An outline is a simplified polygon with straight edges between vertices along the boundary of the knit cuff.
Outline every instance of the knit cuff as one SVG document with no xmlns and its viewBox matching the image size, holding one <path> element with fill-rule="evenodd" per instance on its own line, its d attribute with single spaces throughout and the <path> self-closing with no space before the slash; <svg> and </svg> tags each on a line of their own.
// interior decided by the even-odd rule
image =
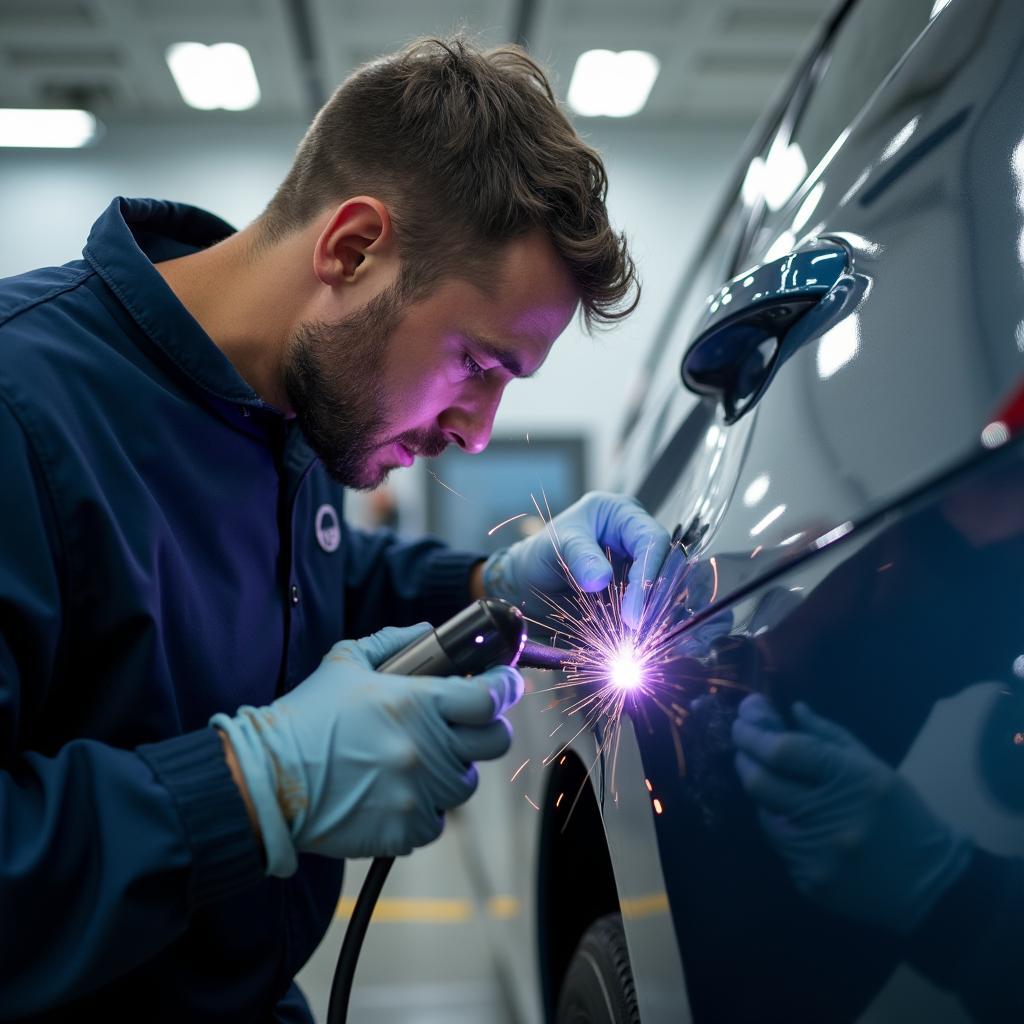
<svg viewBox="0 0 1024 1024">
<path fill-rule="evenodd" d="M 192 856 L 191 899 L 194 906 L 201 906 L 251 887 L 263 879 L 263 865 L 245 806 L 225 760 L 220 736 L 213 729 L 202 729 L 179 736 L 138 747 L 136 752 L 170 793 L 181 819 Z"/>
<path fill-rule="evenodd" d="M 439 549 L 431 554 L 424 588 L 418 596 L 425 620 L 435 623 L 443 622 L 466 607 L 470 599 L 469 586 L 472 569 L 485 558 L 480 554 Z"/>
</svg>

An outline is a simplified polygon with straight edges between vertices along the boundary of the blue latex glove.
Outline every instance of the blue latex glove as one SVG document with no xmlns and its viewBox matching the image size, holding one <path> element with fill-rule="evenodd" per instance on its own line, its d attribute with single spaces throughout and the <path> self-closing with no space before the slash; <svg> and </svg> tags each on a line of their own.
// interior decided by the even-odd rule
<svg viewBox="0 0 1024 1024">
<path fill-rule="evenodd" d="M 905 933 L 911 932 L 965 869 L 971 855 L 971 843 L 938 818 L 908 782 L 840 726 L 820 716 L 800 702 L 792 707 L 798 730 L 789 730 L 775 708 L 760 694 L 744 698 L 732 728 L 738 774 L 748 794 L 758 805 L 762 828 L 787 865 L 798 891 L 828 909 L 866 923 Z"/>
<path fill-rule="evenodd" d="M 405 629 L 388 628 L 363 639 L 335 644 L 312 675 L 266 708 L 241 707 L 235 716 L 216 714 L 209 722 L 228 735 L 256 810 L 267 856 L 267 874 L 286 878 L 297 869 L 296 850 L 339 858 L 401 855 L 434 840 L 443 828 L 443 812 L 466 801 L 479 781 L 473 761 L 501 757 L 510 745 L 511 729 L 500 714 L 522 696 L 522 680 L 516 669 L 500 666 L 474 677 L 409 677 L 374 672 L 375 667 L 430 629 L 427 623 Z"/>
<path fill-rule="evenodd" d="M 576 581 L 584 592 L 595 592 L 607 587 L 613 576 L 613 569 L 606 555 L 606 550 L 632 561 L 622 604 L 622 617 L 626 625 L 635 628 L 642 612 L 648 586 L 656 578 L 670 547 L 670 536 L 634 499 L 612 493 L 590 492 L 552 520 L 546 529 L 490 556 L 483 568 L 484 593 L 521 607 L 527 616 L 543 621 L 552 609 L 536 595 L 537 590 L 557 600 L 573 591 L 558 561 L 553 541 L 557 539 L 558 549 Z"/>
</svg>

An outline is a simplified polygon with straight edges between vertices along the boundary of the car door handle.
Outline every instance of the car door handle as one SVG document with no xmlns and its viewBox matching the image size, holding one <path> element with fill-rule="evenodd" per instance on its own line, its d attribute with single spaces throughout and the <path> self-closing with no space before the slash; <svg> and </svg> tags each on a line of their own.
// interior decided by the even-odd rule
<svg viewBox="0 0 1024 1024">
<path fill-rule="evenodd" d="M 723 406 L 727 423 L 735 420 L 753 405 L 769 380 L 785 336 L 794 323 L 825 299 L 850 268 L 850 256 L 846 248 L 835 240 L 821 238 L 802 248 L 736 276 L 707 299 L 708 309 L 699 333 L 683 357 L 681 372 L 685 386 L 699 395 L 715 397 Z"/>
</svg>

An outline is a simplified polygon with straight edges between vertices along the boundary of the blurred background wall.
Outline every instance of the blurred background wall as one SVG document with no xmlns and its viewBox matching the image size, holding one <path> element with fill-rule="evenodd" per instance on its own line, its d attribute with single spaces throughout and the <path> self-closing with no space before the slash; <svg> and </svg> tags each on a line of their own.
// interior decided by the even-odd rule
<svg viewBox="0 0 1024 1024">
<path fill-rule="evenodd" d="M 92 222 L 114 195 L 163 197 L 199 205 L 240 226 L 257 216 L 288 168 L 294 150 L 315 109 L 355 65 L 416 37 L 464 28 L 489 45 L 518 39 L 551 70 L 558 98 L 565 104 L 579 56 L 590 49 L 644 50 L 658 61 L 658 75 L 641 109 L 629 117 L 571 115 L 580 131 L 606 158 L 612 222 L 629 236 L 644 286 L 642 304 L 628 321 L 591 339 L 574 323 L 563 335 L 536 379 L 510 386 L 495 425 L 495 438 L 560 437 L 582 440 L 583 484 L 601 487 L 638 368 L 730 175 L 743 140 L 830 6 L 828 0 L 645 0 L 627 6 L 610 0 L 175 0 L 0 0 L 0 107 L 74 107 L 92 111 L 102 124 L 96 140 L 83 149 L 0 148 L 0 276 L 77 258 Z M 242 43 L 250 52 L 261 95 L 251 110 L 190 110 L 169 69 L 168 48 L 183 41 Z M 390 521 L 411 533 L 429 527 L 425 489 L 439 486 L 426 467 L 419 465 L 391 476 L 392 515 L 364 496 L 355 496 L 348 513 L 359 522 Z"/>
</svg>

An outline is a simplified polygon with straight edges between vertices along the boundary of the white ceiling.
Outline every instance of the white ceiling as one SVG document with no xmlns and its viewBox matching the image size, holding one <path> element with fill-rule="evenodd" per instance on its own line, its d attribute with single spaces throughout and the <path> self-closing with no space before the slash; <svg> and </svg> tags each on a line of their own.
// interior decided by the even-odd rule
<svg viewBox="0 0 1024 1024">
<path fill-rule="evenodd" d="M 462 25 L 491 45 L 524 36 L 532 53 L 554 72 L 557 91 L 564 97 L 577 55 L 589 48 L 648 49 L 660 59 L 662 71 L 640 120 L 748 124 L 757 116 L 835 0 L 399 0 L 0 0 L 0 106 L 85 106 L 107 119 L 205 117 L 184 107 L 163 58 L 166 47 L 175 41 L 240 42 L 250 49 L 264 97 L 254 114 L 308 119 L 316 106 L 356 65 L 422 34 L 446 34 Z"/>
</svg>

